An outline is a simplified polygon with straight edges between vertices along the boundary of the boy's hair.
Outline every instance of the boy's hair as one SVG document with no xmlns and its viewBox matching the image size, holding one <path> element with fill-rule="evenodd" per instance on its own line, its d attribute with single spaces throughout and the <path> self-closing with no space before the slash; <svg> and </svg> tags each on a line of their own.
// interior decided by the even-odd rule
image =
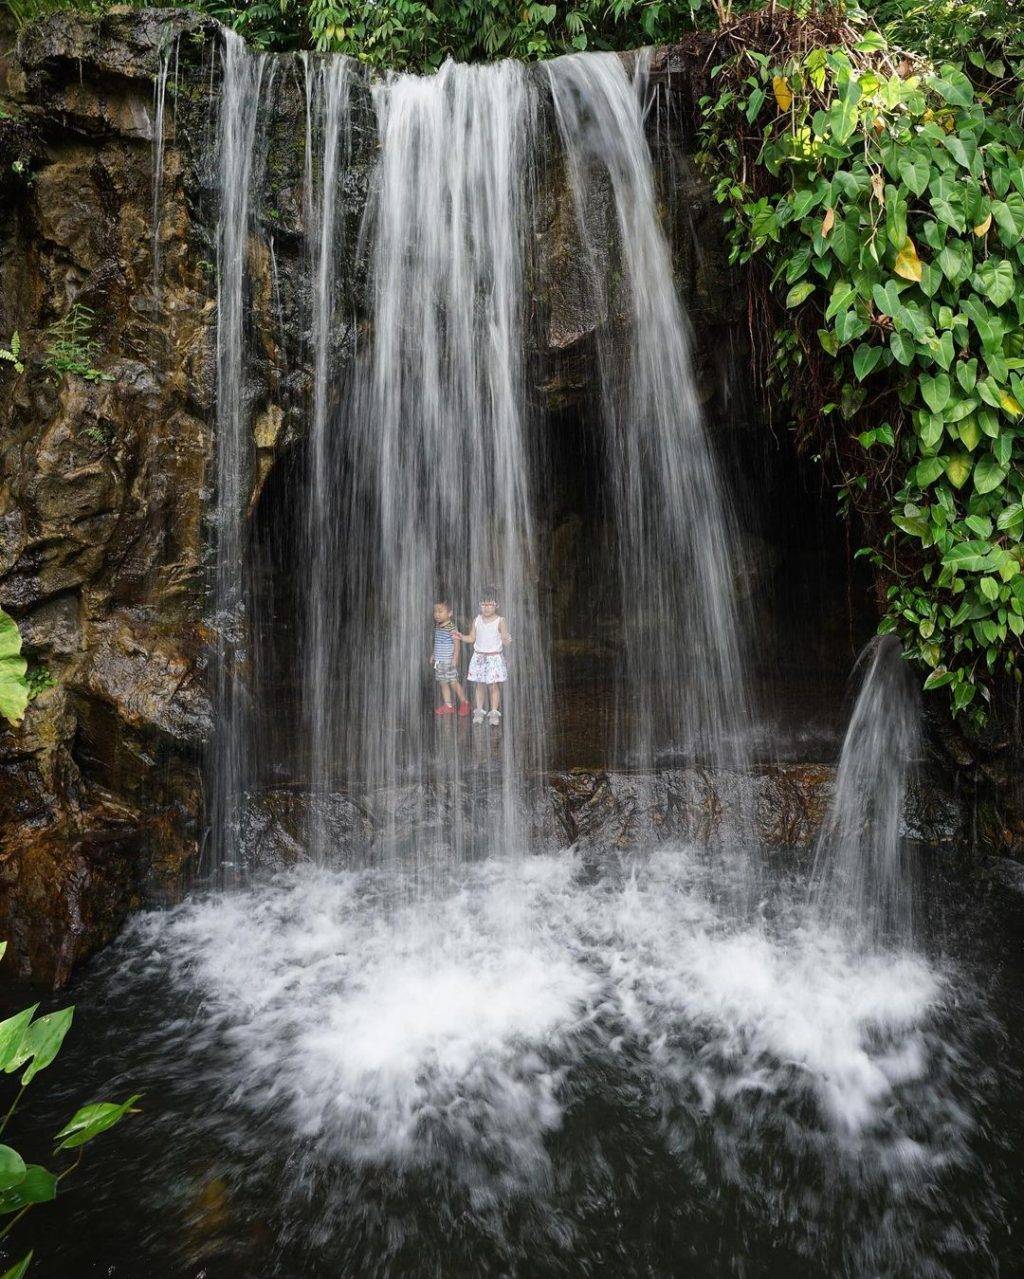
<svg viewBox="0 0 1024 1279">
<path fill-rule="evenodd" d="M 441 593 L 436 596 L 433 607 L 442 606 L 452 611 L 452 604 L 450 598 L 445 594 Z"/>
<path fill-rule="evenodd" d="M 489 585 L 483 588 L 480 594 L 479 598 L 481 602 L 492 602 L 497 603 L 499 598 L 496 588 Z"/>
</svg>

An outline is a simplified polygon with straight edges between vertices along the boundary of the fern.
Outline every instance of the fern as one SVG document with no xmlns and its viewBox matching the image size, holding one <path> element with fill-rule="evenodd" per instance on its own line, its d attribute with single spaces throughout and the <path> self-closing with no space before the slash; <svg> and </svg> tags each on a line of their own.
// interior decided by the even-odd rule
<svg viewBox="0 0 1024 1279">
<path fill-rule="evenodd" d="M 92 336 L 92 329 L 95 319 L 95 313 L 82 303 L 75 302 L 64 317 L 47 330 L 47 347 L 43 365 L 57 380 L 69 373 L 93 382 L 113 380 L 95 367 L 94 360 L 100 352 L 100 345 Z"/>
<path fill-rule="evenodd" d="M 0 346 L 0 361 L 12 364 L 17 374 L 24 372 L 24 365 L 20 358 L 21 343 L 19 332 L 14 330 L 9 348 Z"/>
</svg>

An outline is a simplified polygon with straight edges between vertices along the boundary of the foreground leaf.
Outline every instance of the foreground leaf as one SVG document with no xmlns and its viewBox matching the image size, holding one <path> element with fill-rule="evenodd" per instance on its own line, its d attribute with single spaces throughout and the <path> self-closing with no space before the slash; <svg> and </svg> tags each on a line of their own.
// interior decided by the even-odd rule
<svg viewBox="0 0 1024 1279">
<path fill-rule="evenodd" d="M 29 1026 L 18 1049 L 5 1067 L 6 1072 L 10 1073 L 26 1062 L 30 1063 L 22 1078 L 22 1085 L 28 1085 L 38 1072 L 48 1066 L 56 1058 L 73 1018 L 73 1006 L 39 1018 Z"/>
<path fill-rule="evenodd" d="M 32 1205 L 51 1201 L 56 1198 L 58 1180 L 55 1175 L 40 1165 L 29 1165 L 21 1182 L 8 1190 L 0 1191 L 0 1214 L 10 1214 Z"/>
<path fill-rule="evenodd" d="M 26 1030 L 39 1005 L 34 1004 L 0 1023 L 0 1069 L 7 1071 L 9 1064 L 19 1051 Z"/>
<path fill-rule="evenodd" d="M 5 1145 L 0 1145 L 0 1192 L 16 1186 L 24 1180 L 27 1170 L 23 1158 L 12 1148 Z"/>
<path fill-rule="evenodd" d="M 130 1110 L 142 1095 L 136 1093 L 121 1104 L 105 1102 L 91 1104 L 79 1109 L 69 1122 L 56 1135 L 54 1140 L 58 1145 L 58 1149 L 70 1149 L 79 1147 L 116 1125 Z"/>
</svg>

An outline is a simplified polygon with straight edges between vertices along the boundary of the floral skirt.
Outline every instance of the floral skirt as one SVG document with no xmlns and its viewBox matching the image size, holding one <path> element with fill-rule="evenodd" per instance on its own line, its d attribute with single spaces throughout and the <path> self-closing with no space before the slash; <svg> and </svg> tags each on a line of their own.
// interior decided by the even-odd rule
<svg viewBox="0 0 1024 1279">
<path fill-rule="evenodd" d="M 501 653 L 488 654 L 475 652 L 471 659 L 466 680 L 476 683 L 490 684 L 505 682 L 507 678 L 507 668 L 504 658 Z"/>
</svg>

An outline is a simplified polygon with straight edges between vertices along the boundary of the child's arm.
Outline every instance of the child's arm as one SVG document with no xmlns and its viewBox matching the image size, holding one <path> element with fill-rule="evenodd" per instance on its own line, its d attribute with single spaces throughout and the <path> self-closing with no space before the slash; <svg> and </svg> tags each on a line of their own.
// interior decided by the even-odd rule
<svg viewBox="0 0 1024 1279">
<path fill-rule="evenodd" d="M 511 639 L 508 627 L 504 618 L 499 619 L 499 634 L 501 638 L 503 646 L 507 646 L 511 643 Z"/>
<path fill-rule="evenodd" d="M 460 650 L 460 645 L 461 637 L 457 629 L 453 634 L 453 646 L 451 664 L 457 669 L 459 664 Z"/>
<path fill-rule="evenodd" d="M 468 634 L 464 635 L 458 632 L 456 632 L 458 639 L 468 644 L 475 644 L 475 620 Z"/>
</svg>

